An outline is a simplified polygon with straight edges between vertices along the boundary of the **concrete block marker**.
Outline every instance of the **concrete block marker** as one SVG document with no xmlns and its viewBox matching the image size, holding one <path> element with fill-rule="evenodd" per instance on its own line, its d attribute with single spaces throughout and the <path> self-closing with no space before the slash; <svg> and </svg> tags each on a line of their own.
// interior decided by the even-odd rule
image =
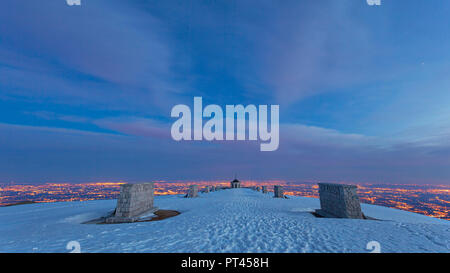
<svg viewBox="0 0 450 273">
<path fill-rule="evenodd" d="M 269 191 L 267 191 L 267 186 L 262 186 L 262 193 L 265 194 Z"/>
<path fill-rule="evenodd" d="M 279 185 L 275 185 L 274 188 L 274 197 L 277 198 L 285 198 L 284 193 L 283 187 Z"/>
<path fill-rule="evenodd" d="M 111 216 L 106 218 L 106 223 L 111 223 L 134 222 L 140 219 L 141 216 L 155 212 L 158 208 L 153 206 L 154 198 L 154 188 L 153 183 L 145 183 L 141 184 L 127 184 L 121 185 L 120 195 L 117 201 L 117 205 L 114 214 Z"/>
<path fill-rule="evenodd" d="M 364 219 L 363 212 L 362 214 L 359 198 L 357 194 L 357 186 L 353 185 L 334 184 L 326 183 L 319 183 L 319 190 L 321 210 L 316 210 L 317 214 L 323 217 L 334 218 L 341 218 Z"/>
<path fill-rule="evenodd" d="M 188 192 L 185 197 L 189 198 L 193 198 L 198 197 L 198 185 L 190 185 L 189 188 Z"/>
</svg>

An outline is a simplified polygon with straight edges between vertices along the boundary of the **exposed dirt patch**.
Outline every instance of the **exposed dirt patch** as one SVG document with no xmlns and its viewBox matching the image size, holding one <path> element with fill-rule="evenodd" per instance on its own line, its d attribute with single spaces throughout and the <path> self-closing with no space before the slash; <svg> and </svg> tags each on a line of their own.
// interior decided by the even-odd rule
<svg viewBox="0 0 450 273">
<path fill-rule="evenodd" d="M 309 212 L 317 218 L 327 218 L 315 212 Z M 363 219 L 368 220 L 378 220 L 376 221 L 380 220 L 372 217 L 367 216 L 363 214 Z M 344 218 L 335 218 L 338 219 L 346 219 Z"/>
<path fill-rule="evenodd" d="M 33 204 L 37 202 L 31 201 L 21 201 L 23 202 L 19 202 L 11 204 L 1 205 L 0 207 L 7 207 L 20 205 Z"/>
<path fill-rule="evenodd" d="M 165 219 L 176 216 L 180 214 L 180 212 L 173 210 L 158 210 L 153 213 L 157 216 L 151 218 L 138 220 L 136 221 L 131 222 L 127 222 L 107 223 L 106 221 L 107 217 L 102 217 L 88 221 L 81 223 L 84 224 L 112 224 L 133 223 L 141 222 L 158 221 L 163 220 Z M 112 212 L 109 216 L 110 216 L 114 215 L 113 214 Z"/>
<path fill-rule="evenodd" d="M 157 221 L 166 219 L 180 214 L 180 212 L 173 210 L 159 210 L 153 213 L 157 216 L 145 221 L 147 222 L 148 221 Z"/>
<path fill-rule="evenodd" d="M 319 214 L 315 212 L 310 212 L 311 214 L 317 218 L 325 218 Z"/>
</svg>

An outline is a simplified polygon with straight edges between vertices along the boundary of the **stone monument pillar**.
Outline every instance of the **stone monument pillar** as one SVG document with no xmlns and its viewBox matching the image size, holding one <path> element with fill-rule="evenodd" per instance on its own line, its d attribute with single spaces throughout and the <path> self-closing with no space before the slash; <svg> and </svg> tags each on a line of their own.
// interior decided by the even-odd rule
<svg viewBox="0 0 450 273">
<path fill-rule="evenodd" d="M 262 193 L 265 194 L 269 191 L 267 191 L 267 186 L 262 186 Z"/>
<path fill-rule="evenodd" d="M 188 198 L 193 198 L 198 197 L 198 185 L 190 185 L 188 192 L 186 196 Z"/>
<path fill-rule="evenodd" d="M 274 188 L 274 197 L 277 198 L 284 198 L 284 192 L 283 187 L 279 185 L 275 185 Z"/>
<path fill-rule="evenodd" d="M 148 214 L 157 210 L 157 208 L 153 206 L 154 198 L 154 188 L 153 183 L 144 183 L 142 184 L 125 184 L 121 185 L 120 195 L 117 201 L 117 204 L 115 212 L 113 216 L 106 218 L 106 223 L 134 222 L 140 219 L 138 218 L 144 214 Z"/>
<path fill-rule="evenodd" d="M 357 193 L 357 186 L 353 185 L 334 184 L 326 183 L 319 183 L 319 190 L 321 210 L 316 210 L 316 213 L 324 217 L 335 218 L 345 218 L 362 219 L 364 218 L 362 213 L 359 199 Z"/>
</svg>

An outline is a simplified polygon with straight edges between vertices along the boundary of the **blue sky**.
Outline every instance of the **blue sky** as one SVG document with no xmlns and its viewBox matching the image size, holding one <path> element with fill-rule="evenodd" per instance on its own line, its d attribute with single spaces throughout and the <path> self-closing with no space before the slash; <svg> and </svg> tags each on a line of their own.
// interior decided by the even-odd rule
<svg viewBox="0 0 450 273">
<path fill-rule="evenodd" d="M 448 76 L 450 71 L 450 3 L 446 1 L 382 1 L 382 6 L 368 6 L 364 0 L 278 1 L 96 1 L 82 0 L 82 6 L 69 6 L 63 1 L 17 1 L 4 2 L 0 11 L 0 181 L 33 182 L 62 181 L 75 182 L 113 180 L 140 181 L 158 179 L 231 179 L 235 172 L 244 179 L 271 179 L 450 184 L 450 80 Z M 280 147 L 277 151 L 261 153 L 257 142 L 175 142 L 170 137 L 170 108 L 179 103 L 192 105 L 193 96 L 202 96 L 205 104 L 280 104 Z"/>
</svg>

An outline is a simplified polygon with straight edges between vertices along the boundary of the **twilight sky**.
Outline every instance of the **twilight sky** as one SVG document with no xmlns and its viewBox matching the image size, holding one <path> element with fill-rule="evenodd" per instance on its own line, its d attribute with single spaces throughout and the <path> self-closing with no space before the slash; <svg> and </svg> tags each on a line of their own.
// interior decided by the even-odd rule
<svg viewBox="0 0 450 273">
<path fill-rule="evenodd" d="M 399 1 L 382 0 L 382 6 L 368 6 L 365 0 L 207 1 L 81 0 L 82 6 L 68 6 L 64 0 L 40 1 L 15 0 L 3 2 L 0 11 L 0 182 L 47 182 L 132 181 L 194 179 L 231 179 L 236 172 L 241 179 L 271 179 L 438 184 L 450 184 L 450 2 L 445 0 L 426 1 L 420 0 Z M 280 146 L 276 152 L 260 152 L 258 141 L 218 142 L 175 142 L 170 136 L 170 126 L 176 120 L 170 117 L 171 108 L 177 104 L 193 105 L 193 96 L 203 96 L 203 104 L 244 104 L 280 104 Z"/>
</svg>

